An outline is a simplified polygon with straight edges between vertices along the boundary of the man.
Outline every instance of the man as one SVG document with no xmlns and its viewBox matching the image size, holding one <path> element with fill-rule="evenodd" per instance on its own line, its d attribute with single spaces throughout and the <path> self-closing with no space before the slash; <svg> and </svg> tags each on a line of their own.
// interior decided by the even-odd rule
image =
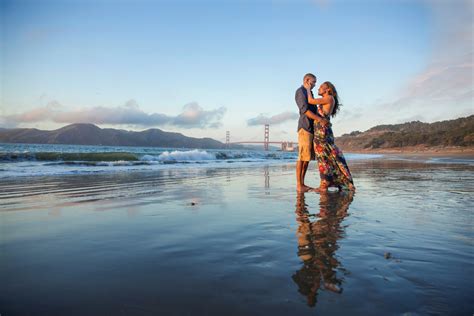
<svg viewBox="0 0 474 316">
<path fill-rule="evenodd" d="M 317 110 L 316 106 L 312 105 L 308 103 L 307 89 L 312 90 L 316 83 L 316 76 L 310 73 L 309 73 L 304 76 L 302 86 L 296 90 L 295 100 L 299 109 L 299 113 L 300 115 L 298 125 L 298 146 L 299 150 L 298 159 L 296 165 L 297 191 L 300 192 L 306 192 L 312 189 L 312 188 L 305 185 L 304 180 L 307 169 L 310 161 L 315 159 L 313 144 L 314 127 L 313 125 L 315 120 L 327 125 L 327 121 L 316 114 Z"/>
</svg>

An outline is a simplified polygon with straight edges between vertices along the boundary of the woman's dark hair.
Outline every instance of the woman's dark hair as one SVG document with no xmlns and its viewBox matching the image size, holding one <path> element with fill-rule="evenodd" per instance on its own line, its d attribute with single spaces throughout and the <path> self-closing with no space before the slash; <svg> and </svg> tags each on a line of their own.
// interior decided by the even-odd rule
<svg viewBox="0 0 474 316">
<path fill-rule="evenodd" d="M 322 84 L 324 84 L 328 87 L 329 91 L 329 94 L 332 95 L 335 101 L 335 103 L 331 116 L 334 117 L 340 109 L 340 105 L 341 106 L 343 105 L 339 103 L 339 99 L 337 91 L 335 87 L 331 82 L 327 81 Z"/>
</svg>

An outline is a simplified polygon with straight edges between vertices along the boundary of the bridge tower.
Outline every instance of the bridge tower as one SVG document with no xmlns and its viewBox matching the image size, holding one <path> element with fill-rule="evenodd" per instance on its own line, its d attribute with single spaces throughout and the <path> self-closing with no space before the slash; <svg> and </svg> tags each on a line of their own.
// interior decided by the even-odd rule
<svg viewBox="0 0 474 316">
<path fill-rule="evenodd" d="M 265 124 L 264 139 L 264 150 L 267 151 L 269 150 L 269 124 Z"/>
<path fill-rule="evenodd" d="M 229 147 L 230 145 L 230 131 L 226 131 L 226 147 Z"/>
</svg>

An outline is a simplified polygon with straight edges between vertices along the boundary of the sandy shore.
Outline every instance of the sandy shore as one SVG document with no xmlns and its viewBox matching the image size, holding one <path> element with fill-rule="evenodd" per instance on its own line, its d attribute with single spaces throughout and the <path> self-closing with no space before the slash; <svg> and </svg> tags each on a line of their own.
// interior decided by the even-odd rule
<svg viewBox="0 0 474 316">
<path fill-rule="evenodd" d="M 356 193 L 297 194 L 294 188 L 294 164 L 245 168 L 187 168 L 145 172 L 4 179 L 0 184 L 0 246 L 2 250 L 0 308 L 1 315 L 312 315 L 417 315 L 438 314 L 467 315 L 473 312 L 474 240 L 472 218 L 474 166 L 451 163 L 432 164 L 418 161 L 383 160 L 349 161 L 357 189 Z M 316 185 L 319 181 L 313 162 L 307 175 L 308 185 Z"/>
<path fill-rule="evenodd" d="M 427 158 L 434 157 L 441 158 L 439 157 L 448 158 L 465 158 L 474 159 L 474 148 L 450 147 L 435 148 L 415 147 L 407 147 L 400 149 L 381 149 L 359 150 L 355 150 L 347 149 L 343 152 L 353 153 L 370 154 L 380 154 L 393 155 L 409 157 L 423 157 Z"/>
</svg>

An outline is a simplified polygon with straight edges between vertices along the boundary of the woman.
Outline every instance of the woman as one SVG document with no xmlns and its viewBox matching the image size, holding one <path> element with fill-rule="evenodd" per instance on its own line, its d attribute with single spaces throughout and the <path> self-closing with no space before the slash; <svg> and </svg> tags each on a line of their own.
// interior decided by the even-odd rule
<svg viewBox="0 0 474 316">
<path fill-rule="evenodd" d="M 334 136 L 331 128 L 331 124 L 323 125 L 315 121 L 314 124 L 314 147 L 320 173 L 321 182 L 319 188 L 315 189 L 317 191 L 326 191 L 331 186 L 335 186 L 341 189 L 355 190 L 351 174 L 348 167 L 342 152 L 337 147 L 334 142 Z M 308 103 L 317 105 L 318 114 L 328 120 L 336 115 L 340 106 L 336 89 L 331 82 L 326 81 L 318 88 L 318 94 L 322 97 L 314 99 L 308 90 Z"/>
</svg>

